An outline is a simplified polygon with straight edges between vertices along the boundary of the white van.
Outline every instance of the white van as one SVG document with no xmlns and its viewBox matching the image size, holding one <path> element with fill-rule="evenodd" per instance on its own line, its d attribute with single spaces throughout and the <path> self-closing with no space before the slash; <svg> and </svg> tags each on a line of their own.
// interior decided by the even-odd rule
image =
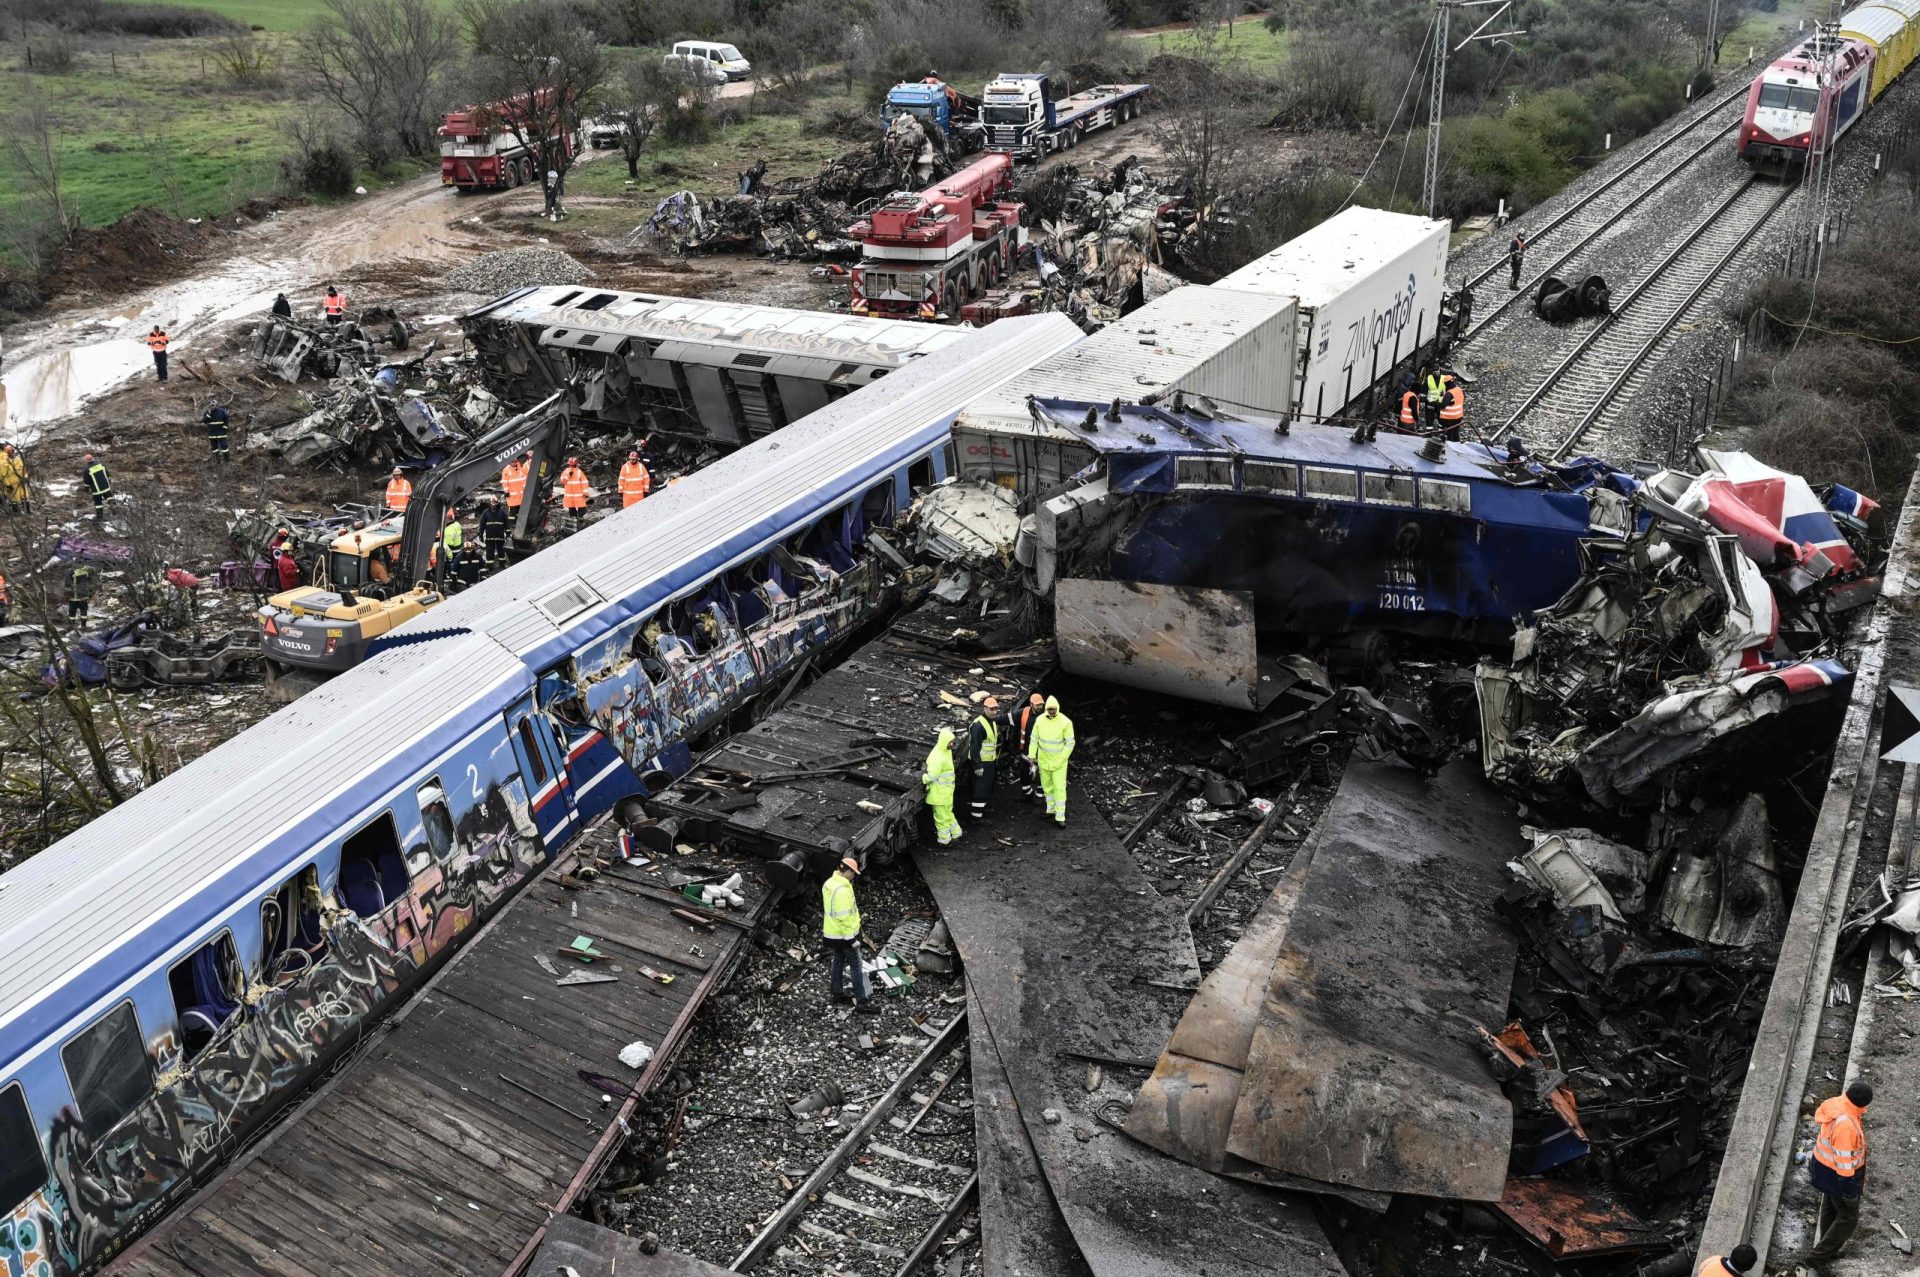
<svg viewBox="0 0 1920 1277">
<path fill-rule="evenodd" d="M 752 74 L 752 67 L 736 47 L 730 44 L 696 40 L 686 40 L 674 43 L 668 61 L 684 63 L 704 78 L 715 83 L 748 79 Z"/>
</svg>

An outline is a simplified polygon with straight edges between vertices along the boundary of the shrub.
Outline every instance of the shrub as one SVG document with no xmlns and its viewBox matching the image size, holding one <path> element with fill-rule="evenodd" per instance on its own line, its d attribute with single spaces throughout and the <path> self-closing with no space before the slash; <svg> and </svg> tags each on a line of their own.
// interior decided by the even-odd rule
<svg viewBox="0 0 1920 1277">
<path fill-rule="evenodd" d="M 353 154 L 338 141 L 330 139 L 319 143 L 305 156 L 300 175 L 302 187 L 310 193 L 329 196 L 346 196 L 353 192 L 355 185 L 355 164 Z"/>
<path fill-rule="evenodd" d="M 55 34 L 41 36 L 25 43 L 25 66 L 32 72 L 51 75 L 63 75 L 73 71 L 78 61 L 79 42 L 68 36 Z"/>
</svg>

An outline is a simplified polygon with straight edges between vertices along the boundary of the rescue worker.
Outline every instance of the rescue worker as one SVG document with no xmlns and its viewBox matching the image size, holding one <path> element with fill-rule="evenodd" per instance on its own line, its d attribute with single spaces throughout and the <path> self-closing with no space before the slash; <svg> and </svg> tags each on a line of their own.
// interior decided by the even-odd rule
<svg viewBox="0 0 1920 1277">
<path fill-rule="evenodd" d="M 384 506 L 390 512 L 403 513 L 407 508 L 411 498 L 412 486 L 405 476 L 401 467 L 395 466 L 392 471 L 384 493 Z"/>
<path fill-rule="evenodd" d="M 1040 795 L 1038 772 L 1037 766 L 1029 755 L 1033 726 L 1044 711 L 1044 698 L 1037 692 L 1030 695 L 1028 703 L 1022 707 L 1015 724 L 1017 731 L 1016 748 L 1021 767 L 1020 786 L 1022 794 L 1030 800 L 1037 799 Z"/>
<path fill-rule="evenodd" d="M 880 1009 L 871 1002 L 862 956 L 858 948 L 861 920 L 851 880 L 860 873 L 859 861 L 850 855 L 842 858 L 839 866 L 823 885 L 822 897 L 823 905 L 822 937 L 830 955 L 830 995 L 835 1002 L 853 1001 L 857 1012 L 876 1015 Z M 852 975 L 852 994 L 843 993 L 843 975 L 850 967 Z"/>
<path fill-rule="evenodd" d="M 85 483 L 92 500 L 96 517 L 104 513 L 107 500 L 112 494 L 111 478 L 106 466 L 89 451 L 83 455 L 83 468 Z"/>
<path fill-rule="evenodd" d="M 85 563 L 76 561 L 69 567 L 66 578 L 69 620 L 76 623 L 88 619 L 91 599 L 96 585 L 95 568 Z"/>
<path fill-rule="evenodd" d="M 946 846 L 960 837 L 962 831 L 954 816 L 955 767 L 952 752 L 954 734 L 951 728 L 942 727 L 926 759 L 921 779 L 925 791 L 926 801 L 931 811 L 938 845 Z"/>
<path fill-rule="evenodd" d="M 481 558 L 479 549 L 472 544 L 463 544 L 451 552 L 450 563 L 450 574 L 460 589 L 469 588 L 478 583 L 481 573 Z"/>
<path fill-rule="evenodd" d="M 380 597 L 385 597 L 386 592 L 384 588 L 391 582 L 391 573 L 387 565 L 386 551 L 377 551 L 368 557 L 368 579 L 377 589 L 373 592 Z"/>
<path fill-rule="evenodd" d="M 1874 1095 L 1870 1084 L 1856 1080 L 1848 1085 L 1843 1094 L 1824 1101 L 1813 1115 L 1818 1128 L 1815 1146 L 1808 1166 L 1811 1183 L 1822 1196 L 1822 1205 L 1817 1214 L 1818 1241 L 1806 1257 L 1810 1263 L 1821 1264 L 1836 1257 L 1857 1228 L 1865 1176 L 1866 1149 L 1863 1116 Z"/>
<path fill-rule="evenodd" d="M 464 530 L 455 509 L 449 509 L 446 514 L 440 542 L 450 556 L 464 547 Z"/>
<path fill-rule="evenodd" d="M 281 292 L 276 297 L 271 309 L 272 315 L 279 318 L 292 318 L 293 311 L 290 301 L 285 293 Z"/>
<path fill-rule="evenodd" d="M 970 819 L 977 820 L 984 816 L 996 779 L 998 750 L 1001 737 L 1001 725 L 999 721 L 999 701 L 990 695 L 982 704 L 980 711 L 968 729 L 968 756 L 971 767 L 971 796 L 969 804 Z"/>
<path fill-rule="evenodd" d="M 1067 789 L 1067 768 L 1074 746 L 1074 735 L 1072 721 L 1061 713 L 1058 699 L 1049 695 L 1046 699 L 1044 711 L 1031 727 L 1028 752 L 1038 766 L 1040 786 L 1045 796 L 1047 813 L 1060 825 L 1066 825 Z"/>
<path fill-rule="evenodd" d="M 1528 242 L 1523 230 L 1516 228 L 1515 234 L 1510 242 L 1508 259 L 1510 268 L 1510 291 L 1517 289 Z"/>
<path fill-rule="evenodd" d="M 4 574 L 0 572 L 0 627 L 9 623 L 10 609 L 10 591 L 7 580 Z"/>
<path fill-rule="evenodd" d="M 1410 431 L 1418 426 L 1420 414 L 1420 395 L 1411 386 L 1405 390 L 1400 399 L 1399 423 Z"/>
<path fill-rule="evenodd" d="M 1733 1248 L 1729 1254 L 1724 1256 L 1708 1256 L 1702 1262 L 1695 1277 L 1745 1277 L 1752 1272 L 1757 1262 L 1757 1253 L 1754 1247 L 1743 1242 Z"/>
<path fill-rule="evenodd" d="M 24 458 L 10 441 L 0 448 L 0 496 L 4 496 L 9 512 L 17 513 L 27 507 L 29 499 L 28 476 Z"/>
<path fill-rule="evenodd" d="M 624 509 L 640 502 L 650 493 L 651 484 L 650 475 L 637 450 L 630 450 L 626 461 L 619 470 L 618 487 Z"/>
<path fill-rule="evenodd" d="M 1465 402 L 1464 389 L 1452 374 L 1445 374 L 1446 395 L 1439 413 L 1439 423 L 1447 440 L 1456 441 L 1460 440 L 1465 416 Z"/>
<path fill-rule="evenodd" d="M 152 353 L 158 380 L 162 383 L 168 383 L 168 358 L 167 354 L 170 341 L 169 336 L 162 326 L 157 324 L 150 329 L 144 340 Z"/>
<path fill-rule="evenodd" d="M 484 562 L 490 566 L 498 566 L 504 564 L 506 556 L 506 543 L 510 523 L 506 508 L 498 498 L 489 498 L 482 507 L 478 516 L 482 555 Z"/>
<path fill-rule="evenodd" d="M 322 301 L 325 318 L 329 325 L 336 326 L 343 321 L 347 302 L 345 295 L 337 290 L 333 283 L 328 283 Z"/>
<path fill-rule="evenodd" d="M 229 457 L 229 442 L 230 414 L 225 406 L 215 403 L 204 410 L 202 418 L 206 431 L 211 457 L 215 462 L 225 462 Z"/>
<path fill-rule="evenodd" d="M 280 589 L 283 593 L 297 588 L 300 582 L 300 571 L 296 560 L 290 550 L 276 549 L 273 553 L 273 562 Z"/>
<path fill-rule="evenodd" d="M 518 511 L 522 506 L 533 454 L 527 451 L 519 460 L 508 463 L 502 470 L 501 480 L 505 495 L 507 509 L 511 512 Z"/>
<path fill-rule="evenodd" d="M 590 501 L 590 488 L 587 478 L 576 457 L 569 457 L 560 475 L 563 499 L 563 506 L 572 525 L 577 527 Z"/>
<path fill-rule="evenodd" d="M 1440 412 L 1446 396 L 1446 378 L 1438 369 L 1429 368 L 1422 379 L 1423 395 L 1423 404 L 1425 412 L 1425 429 L 1429 434 L 1437 429 Z"/>
</svg>

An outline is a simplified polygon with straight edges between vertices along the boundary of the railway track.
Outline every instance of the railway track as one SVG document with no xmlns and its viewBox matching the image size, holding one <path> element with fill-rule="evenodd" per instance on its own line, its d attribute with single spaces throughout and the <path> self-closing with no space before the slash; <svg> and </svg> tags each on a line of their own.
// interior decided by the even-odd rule
<svg viewBox="0 0 1920 1277">
<path fill-rule="evenodd" d="M 904 1277 L 921 1271 L 977 1200 L 978 1171 L 955 1161 L 954 1140 L 961 1127 L 970 1140 L 973 1123 L 965 1012 L 958 1013 L 883 1093 L 846 1098 L 832 1117 L 846 1133 L 811 1172 L 780 1170 L 784 1181 L 795 1185 L 785 1203 L 764 1220 L 755 1236 L 729 1266 L 730 1271 L 763 1274 L 815 1274 L 827 1258 L 857 1265 L 859 1271 L 881 1271 Z"/>
<path fill-rule="evenodd" d="M 1523 286 L 1477 316 L 1476 321 L 1456 342 L 1456 348 L 1480 336 L 1522 299 L 1530 300 L 1539 283 L 1613 227 L 1618 219 L 1658 192 L 1698 160 L 1716 149 L 1740 125 L 1750 84 L 1742 83 L 1736 90 L 1719 98 L 1690 122 L 1668 135 L 1549 221 L 1531 228 L 1530 249 L 1545 243 L 1550 247 L 1573 237 L 1551 262 L 1528 276 Z M 1696 139 L 1695 145 L 1683 150 L 1679 158 L 1636 189 L 1630 185 L 1631 179 L 1645 178 L 1656 162 L 1689 139 Z M 1507 269 L 1505 258 L 1499 258 L 1467 279 L 1467 288 L 1476 288 Z M 1608 198 L 1617 194 L 1628 196 L 1623 202 Z M 1712 131 L 1702 136 L 1699 131 L 1710 126 Z"/>
<path fill-rule="evenodd" d="M 1652 375 L 1652 359 L 1680 323 L 1739 254 L 1795 192 L 1793 184 L 1772 184 L 1750 177 L 1743 180 L 1663 256 L 1555 366 L 1491 437 L 1504 438 L 1524 424 L 1547 428 L 1560 435 L 1552 455 L 1566 457 L 1597 429 L 1610 430 L 1633 395 Z"/>
</svg>

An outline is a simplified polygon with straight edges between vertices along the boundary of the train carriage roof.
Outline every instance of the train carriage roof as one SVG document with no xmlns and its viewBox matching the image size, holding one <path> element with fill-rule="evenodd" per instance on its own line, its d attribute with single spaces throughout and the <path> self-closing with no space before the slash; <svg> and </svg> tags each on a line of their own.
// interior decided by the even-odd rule
<svg viewBox="0 0 1920 1277">
<path fill-rule="evenodd" d="M 878 471 L 894 467 L 947 434 L 949 420 L 960 408 L 1034 364 L 1083 339 L 1073 322 L 1055 314 L 1004 320 L 969 335 L 966 341 L 912 362 L 877 382 L 741 449 L 581 531 L 399 628 L 391 641 L 405 644 L 415 636 L 464 629 L 485 633 L 536 668 L 545 668 L 623 622 L 697 587 L 718 569 L 741 560 L 871 486 Z"/>
<path fill-rule="evenodd" d="M 185 942 L 233 902 L 284 877 L 297 857 L 372 804 L 386 788 L 410 778 L 418 762 L 451 746 L 502 705 L 490 692 L 504 684 L 531 685 L 524 667 L 480 636 L 457 636 L 369 660 L 278 711 L 0 877 L 0 1075 L 14 1054 L 30 1048 L 50 1024 L 105 997 L 150 961 Z"/>
<path fill-rule="evenodd" d="M 1840 35 L 1868 40 L 1878 48 L 1885 46 L 1904 31 L 1913 20 L 1897 10 L 1879 3 L 1859 7 L 1845 14 L 1840 21 Z"/>
</svg>

